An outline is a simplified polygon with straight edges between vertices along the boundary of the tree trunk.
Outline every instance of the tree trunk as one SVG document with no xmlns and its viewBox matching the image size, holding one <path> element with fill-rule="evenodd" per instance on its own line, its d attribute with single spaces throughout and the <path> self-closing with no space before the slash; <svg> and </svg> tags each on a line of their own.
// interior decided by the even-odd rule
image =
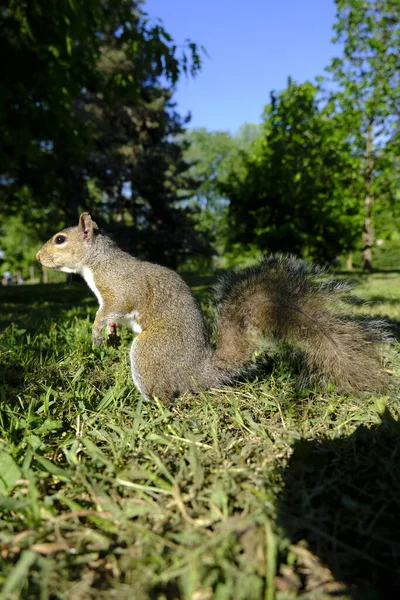
<svg viewBox="0 0 400 600">
<path fill-rule="evenodd" d="M 347 256 L 346 263 L 346 270 L 352 270 L 353 268 L 353 253 L 351 252 L 349 252 Z"/>
<path fill-rule="evenodd" d="M 362 232 L 362 269 L 368 270 L 372 270 L 372 249 L 374 238 L 374 232 L 372 226 L 370 217 L 364 216 L 364 220 Z M 366 202 L 367 206 L 367 204 L 367 197 Z"/>
<path fill-rule="evenodd" d="M 362 269 L 371 270 L 372 268 L 372 249 L 374 241 L 374 231 L 372 225 L 373 204 L 372 185 L 374 163 L 373 148 L 373 129 L 374 125 L 373 121 L 373 117 L 371 117 L 367 130 L 366 147 L 366 159 L 367 163 L 365 177 L 365 183 L 366 193 L 364 203 L 364 219 L 362 233 Z"/>
</svg>

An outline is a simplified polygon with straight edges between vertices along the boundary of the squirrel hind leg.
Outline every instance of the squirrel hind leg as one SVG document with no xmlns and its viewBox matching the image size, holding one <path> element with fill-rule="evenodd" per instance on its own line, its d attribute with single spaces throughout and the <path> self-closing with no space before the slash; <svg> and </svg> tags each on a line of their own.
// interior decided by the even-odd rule
<svg viewBox="0 0 400 600">
<path fill-rule="evenodd" d="M 140 338 L 136 337 L 133 342 L 131 347 L 130 356 L 131 368 L 133 381 L 136 387 L 142 396 L 148 400 L 150 399 L 151 395 L 145 384 L 144 377 L 143 377 L 138 365 L 136 347 L 139 339 Z"/>
<path fill-rule="evenodd" d="M 165 403 L 172 401 L 181 394 L 192 389 L 188 372 L 188 368 L 183 369 L 178 368 L 179 359 L 172 350 L 168 353 L 165 348 L 157 347 L 157 336 L 153 336 L 148 330 L 137 336 L 132 344 L 130 354 L 132 377 L 135 385 L 141 394 L 147 399 L 156 398 Z M 176 357 L 173 363 L 170 361 L 172 356 Z"/>
</svg>

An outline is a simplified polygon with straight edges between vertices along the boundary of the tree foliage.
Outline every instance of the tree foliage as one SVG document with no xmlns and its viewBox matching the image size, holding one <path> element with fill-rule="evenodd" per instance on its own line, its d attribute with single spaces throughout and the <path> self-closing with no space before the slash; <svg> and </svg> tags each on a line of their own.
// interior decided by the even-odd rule
<svg viewBox="0 0 400 600">
<path fill-rule="evenodd" d="M 191 172 L 200 184 L 196 194 L 200 204 L 207 204 L 215 207 L 221 199 L 220 186 L 227 179 L 232 170 L 240 169 L 241 164 L 260 135 L 260 126 L 246 123 L 239 130 L 235 136 L 227 131 L 209 131 L 204 128 L 192 129 L 183 137 L 189 145 L 184 156 L 191 166 Z"/>
<path fill-rule="evenodd" d="M 381 239 L 395 239 L 400 222 L 399 173 L 400 39 L 400 12 L 397 0 L 336 0 L 335 37 L 342 51 L 328 69 L 333 83 L 327 91 L 310 83 L 298 85 L 290 81 L 286 90 L 271 96 L 261 127 L 245 124 L 237 134 L 201 129 L 185 132 L 188 120 L 176 112 L 172 93 L 180 76 L 197 72 L 201 66 L 197 46 L 189 41 L 179 48 L 160 22 L 149 21 L 142 0 L 28 0 L 7 0 L 0 9 L 0 49 L 4 57 L 0 87 L 0 211 L 3 235 L 8 222 L 15 232 L 28 224 L 33 236 L 47 237 L 55 228 L 76 221 L 79 208 L 89 209 L 116 234 L 126 248 L 141 256 L 176 266 L 195 255 L 212 256 L 211 239 L 219 252 L 229 250 L 231 255 L 273 250 L 291 251 L 325 261 L 363 245 L 363 266 L 371 268 L 375 229 Z M 7 249 L 12 247 L 14 236 L 7 235 Z"/>
<path fill-rule="evenodd" d="M 207 233 L 219 255 L 225 254 L 228 236 L 228 222 L 227 218 L 228 206 L 228 200 L 221 190 L 233 171 L 237 173 L 244 168 L 248 156 L 260 137 L 260 127 L 257 125 L 245 123 L 236 134 L 225 131 L 209 131 L 203 128 L 189 130 L 184 136 L 184 140 L 187 146 L 184 156 L 190 167 L 190 174 L 198 184 L 195 194 L 190 200 L 191 205 L 196 204 L 200 209 L 197 215 L 197 231 Z"/>
<path fill-rule="evenodd" d="M 390 165 L 389 158 L 395 159 L 394 153 L 389 153 L 385 147 L 388 140 L 393 139 L 393 132 L 398 128 L 400 100 L 400 70 L 399 66 L 400 46 L 400 8 L 397 0 L 336 0 L 337 9 L 334 40 L 343 46 L 343 56 L 334 59 L 329 69 L 338 88 L 331 96 L 347 120 L 349 134 L 354 150 L 361 159 L 361 168 L 364 184 L 360 194 L 360 201 L 364 206 L 364 220 L 362 241 L 363 247 L 363 267 L 372 268 L 372 249 L 374 241 L 374 233 L 373 224 L 375 199 L 381 195 L 382 190 L 381 179 L 388 181 L 388 170 L 393 169 L 394 163 Z"/>
<path fill-rule="evenodd" d="M 331 260 L 344 249 L 352 247 L 360 218 L 358 205 L 354 195 L 359 183 L 355 164 L 357 159 L 352 156 L 351 149 L 340 115 L 332 115 L 329 106 L 321 108 L 318 98 L 318 88 L 310 83 L 298 85 L 290 80 L 288 88 L 277 95 L 271 94 L 271 103 L 265 108 L 262 140 L 248 159 L 244 173 L 233 171 L 228 182 L 222 185 L 223 191 L 230 200 L 231 243 L 238 242 L 243 245 L 255 244 L 260 250 L 289 251 L 322 259 Z"/>
<path fill-rule="evenodd" d="M 0 97 L 0 120 L 2 127 L 2 145 L 0 151 L 0 189 L 3 215 L 29 210 L 32 219 L 52 225 L 75 221 L 80 207 L 100 209 L 105 220 L 135 226 L 141 233 L 134 238 L 148 256 L 171 263 L 175 252 L 180 256 L 199 248 L 205 250 L 208 246 L 194 234 L 190 215 L 179 203 L 183 191 L 195 183 L 185 172 L 188 168 L 183 159 L 183 147 L 172 138 L 183 131 L 184 121 L 176 114 L 171 101 L 173 86 L 182 74 L 195 74 L 201 65 L 196 45 L 189 42 L 180 50 L 160 23 L 151 23 L 143 11 L 141 1 L 123 0 L 61 0 L 57 2 L 10 0 L 0 11 L 0 49 L 7 60 L 2 63 L 3 76 Z M 153 230 L 152 246 L 142 240 Z"/>
<path fill-rule="evenodd" d="M 122 99 L 111 106 L 102 98 L 86 95 L 84 109 L 94 126 L 93 145 L 85 163 L 86 172 L 90 174 L 90 184 L 88 206 L 106 222 L 109 229 L 114 229 L 125 246 L 140 256 L 175 266 L 186 259 L 188 254 L 199 253 L 210 254 L 211 250 L 205 236 L 195 231 L 193 217 L 198 207 L 189 206 L 186 201 L 194 192 L 198 184 L 189 171 L 189 165 L 183 156 L 187 144 L 177 139 L 182 135 L 186 121 L 175 110 L 171 89 L 161 86 L 155 78 L 142 85 L 134 105 Z M 107 65 L 115 63 L 109 59 L 115 54 L 109 49 L 104 58 Z"/>
</svg>

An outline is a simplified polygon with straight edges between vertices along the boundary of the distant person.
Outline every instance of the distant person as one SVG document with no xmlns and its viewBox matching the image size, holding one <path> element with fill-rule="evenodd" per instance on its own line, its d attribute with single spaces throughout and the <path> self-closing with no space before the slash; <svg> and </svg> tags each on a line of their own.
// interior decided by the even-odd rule
<svg viewBox="0 0 400 600">
<path fill-rule="evenodd" d="M 3 275 L 3 277 L 2 281 L 3 285 L 12 285 L 12 279 L 11 272 L 9 271 L 5 271 Z"/>
</svg>

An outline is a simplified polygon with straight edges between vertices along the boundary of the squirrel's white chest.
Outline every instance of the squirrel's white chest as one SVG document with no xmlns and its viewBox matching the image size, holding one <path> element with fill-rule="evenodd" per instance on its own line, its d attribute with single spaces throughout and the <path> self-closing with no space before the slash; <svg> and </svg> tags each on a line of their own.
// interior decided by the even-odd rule
<svg viewBox="0 0 400 600">
<path fill-rule="evenodd" d="M 89 287 L 96 296 L 99 303 L 100 308 L 101 308 L 104 302 L 102 297 L 100 293 L 95 284 L 92 272 L 90 268 L 88 267 L 84 267 L 83 270 L 82 275 L 86 282 Z"/>
</svg>

